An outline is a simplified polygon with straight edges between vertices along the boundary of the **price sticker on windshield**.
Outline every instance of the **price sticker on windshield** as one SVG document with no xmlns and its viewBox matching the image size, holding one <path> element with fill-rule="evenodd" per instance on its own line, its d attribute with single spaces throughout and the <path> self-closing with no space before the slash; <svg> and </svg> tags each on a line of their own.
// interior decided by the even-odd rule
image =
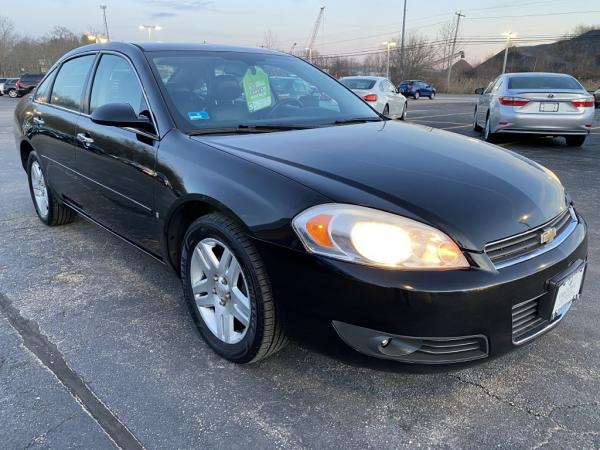
<svg viewBox="0 0 600 450">
<path fill-rule="evenodd" d="M 272 98 L 268 75 L 265 71 L 260 68 L 255 66 L 248 69 L 242 81 L 245 98 L 247 103 L 248 112 L 254 112 L 271 106 L 272 102 Z"/>
</svg>

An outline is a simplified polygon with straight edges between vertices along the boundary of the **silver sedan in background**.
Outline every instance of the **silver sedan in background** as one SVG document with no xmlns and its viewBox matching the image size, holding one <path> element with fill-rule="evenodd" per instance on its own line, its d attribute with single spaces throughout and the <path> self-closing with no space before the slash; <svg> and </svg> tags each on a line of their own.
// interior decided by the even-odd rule
<svg viewBox="0 0 600 450">
<path fill-rule="evenodd" d="M 350 76 L 341 78 L 339 81 L 358 95 L 366 102 L 378 112 L 389 118 L 405 119 L 408 105 L 407 100 L 387 78 L 371 76 Z"/>
<path fill-rule="evenodd" d="M 499 133 L 515 133 L 565 137 L 569 146 L 581 146 L 592 129 L 594 114 L 594 99 L 575 78 L 567 74 L 530 72 L 532 73 L 511 73 L 500 75 L 484 89 L 480 88 L 474 91 L 480 95 L 474 113 L 473 126 L 475 130 L 483 130 L 483 138 L 492 143 Z"/>
</svg>

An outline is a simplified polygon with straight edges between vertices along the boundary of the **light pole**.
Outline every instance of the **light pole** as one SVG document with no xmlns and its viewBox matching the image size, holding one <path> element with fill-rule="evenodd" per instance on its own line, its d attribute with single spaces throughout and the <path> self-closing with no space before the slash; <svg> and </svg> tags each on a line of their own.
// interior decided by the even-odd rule
<svg viewBox="0 0 600 450">
<path fill-rule="evenodd" d="M 506 71 L 507 59 L 508 51 L 511 41 L 511 39 L 517 36 L 517 34 L 515 33 L 509 32 L 505 32 L 501 34 L 506 37 L 506 45 L 504 54 L 504 58 L 502 71 L 503 75 Z"/>
<path fill-rule="evenodd" d="M 162 27 L 158 25 L 140 25 L 139 28 L 141 30 L 146 30 L 148 34 L 148 38 L 149 42 L 151 40 L 151 36 L 153 31 L 158 31 L 162 29 Z"/>
<path fill-rule="evenodd" d="M 312 65 L 312 48 L 308 47 L 304 49 L 306 50 L 308 54 L 309 61 Z"/>
<path fill-rule="evenodd" d="M 90 33 L 86 33 L 86 36 L 89 41 L 96 43 L 106 43 L 108 40 L 105 36 L 101 35 L 95 35 Z"/>
<path fill-rule="evenodd" d="M 386 78 L 388 78 L 389 80 L 390 74 L 390 49 L 394 47 L 398 44 L 394 41 L 386 41 L 381 44 L 385 45 L 387 49 L 387 61 Z"/>
<path fill-rule="evenodd" d="M 402 23 L 401 45 L 400 50 L 400 71 L 401 79 L 405 78 L 404 77 L 404 58 L 405 48 L 404 44 L 405 40 L 405 32 L 406 14 L 407 0 L 404 0 L 403 18 Z"/>
</svg>

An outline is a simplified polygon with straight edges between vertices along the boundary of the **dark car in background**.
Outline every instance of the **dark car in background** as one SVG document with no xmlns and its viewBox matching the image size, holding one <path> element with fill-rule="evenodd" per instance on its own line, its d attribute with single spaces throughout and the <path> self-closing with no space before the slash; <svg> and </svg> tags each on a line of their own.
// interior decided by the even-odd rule
<svg viewBox="0 0 600 450">
<path fill-rule="evenodd" d="M 408 81 L 403 81 L 399 84 L 398 89 L 404 96 L 409 97 L 413 97 L 414 99 L 418 99 L 421 97 L 427 97 L 430 99 L 434 99 L 436 94 L 436 89 L 432 86 L 426 82 L 421 80 L 406 80 Z"/>
<path fill-rule="evenodd" d="M 81 47 L 62 57 L 32 95 L 23 98 L 15 109 L 15 143 L 29 182 L 32 201 L 39 219 L 49 227 L 70 222 L 77 213 L 172 268 L 181 276 L 184 295 L 201 336 L 216 353 L 234 362 L 245 363 L 261 360 L 279 350 L 286 342 L 283 317 L 297 321 L 308 315 L 318 318 L 350 346 L 366 355 L 413 363 L 448 363 L 476 360 L 516 348 L 558 325 L 580 295 L 587 262 L 587 227 L 556 174 L 536 163 L 499 147 L 466 136 L 386 119 L 336 80 L 301 59 L 276 51 L 212 45 L 152 43 L 130 44 L 114 42 Z M 331 104 L 306 104 L 284 93 L 280 98 L 271 85 L 270 76 L 300 79 L 331 99 Z"/>
<path fill-rule="evenodd" d="M 29 93 L 34 89 L 43 78 L 46 73 L 28 73 L 21 76 L 16 83 L 16 96 L 20 97 Z"/>
<path fill-rule="evenodd" d="M 3 95 L 7 95 L 12 98 L 14 98 L 18 97 L 16 84 L 18 80 L 18 78 L 7 78 L 2 87 L 2 93 Z"/>
<path fill-rule="evenodd" d="M 596 108 L 600 107 L 600 87 L 597 88 L 593 93 L 595 101 L 595 106 Z"/>
</svg>

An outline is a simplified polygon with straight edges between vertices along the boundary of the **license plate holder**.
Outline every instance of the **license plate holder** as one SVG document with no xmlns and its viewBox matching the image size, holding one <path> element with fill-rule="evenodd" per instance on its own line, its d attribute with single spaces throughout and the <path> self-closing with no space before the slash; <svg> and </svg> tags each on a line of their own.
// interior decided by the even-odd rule
<svg viewBox="0 0 600 450">
<path fill-rule="evenodd" d="M 539 111 L 542 112 L 557 112 L 559 108 L 559 103 L 555 102 L 541 102 L 540 105 Z"/>
<path fill-rule="evenodd" d="M 560 275 L 556 278 L 550 281 L 550 285 L 553 287 L 554 299 L 551 316 L 552 320 L 564 314 L 570 307 L 573 302 L 579 298 L 582 290 L 586 267 L 586 261 L 581 261 L 572 266 L 567 272 Z"/>
</svg>

